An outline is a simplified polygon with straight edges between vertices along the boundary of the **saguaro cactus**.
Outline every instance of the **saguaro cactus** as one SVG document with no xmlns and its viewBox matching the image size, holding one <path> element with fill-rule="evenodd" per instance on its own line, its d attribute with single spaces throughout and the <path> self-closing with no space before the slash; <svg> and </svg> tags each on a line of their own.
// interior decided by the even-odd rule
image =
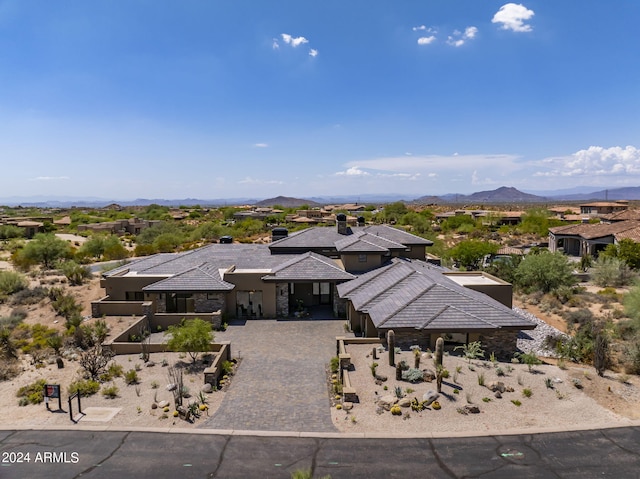
<svg viewBox="0 0 640 479">
<path fill-rule="evenodd" d="M 443 367 L 443 357 L 444 345 L 444 341 L 442 337 L 439 337 L 436 341 L 435 354 L 435 358 L 434 360 L 436 368 L 439 367 Z"/>
<path fill-rule="evenodd" d="M 393 330 L 389 330 L 387 334 L 387 342 L 389 358 L 389 365 L 391 366 L 395 366 L 395 334 Z"/>
</svg>

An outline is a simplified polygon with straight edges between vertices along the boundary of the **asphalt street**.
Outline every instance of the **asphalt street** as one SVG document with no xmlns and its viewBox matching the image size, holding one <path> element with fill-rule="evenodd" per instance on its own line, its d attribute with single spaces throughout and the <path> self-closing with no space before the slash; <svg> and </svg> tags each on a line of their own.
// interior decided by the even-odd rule
<svg viewBox="0 0 640 479">
<path fill-rule="evenodd" d="M 498 436 L 443 438 L 347 438 L 329 434 L 313 434 L 280 435 L 271 432 L 226 434 L 203 430 L 184 433 L 69 430 L 0 430 L 0 479 L 75 478 L 150 478 L 159 479 L 192 478 L 289 478 L 293 471 L 311 469 L 314 477 L 349 478 L 600 478 L 640 478 L 640 426 L 587 431 Z"/>
</svg>

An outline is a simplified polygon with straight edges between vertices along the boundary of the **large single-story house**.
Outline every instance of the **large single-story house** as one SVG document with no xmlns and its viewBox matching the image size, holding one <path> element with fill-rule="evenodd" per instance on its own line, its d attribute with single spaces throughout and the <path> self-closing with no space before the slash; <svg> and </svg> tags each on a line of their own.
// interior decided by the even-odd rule
<svg viewBox="0 0 640 479">
<path fill-rule="evenodd" d="M 103 274 L 101 285 L 106 289 L 106 297 L 92 304 L 92 315 L 113 314 L 143 314 L 159 323 L 196 316 L 220 323 L 222 317 L 254 319 L 302 316 L 313 318 L 341 317 L 347 319 L 354 330 L 367 336 L 382 337 L 393 328 L 400 344 L 418 344 L 430 348 L 440 333 L 452 342 L 463 343 L 480 339 L 494 352 L 514 351 L 517 332 L 523 329 L 532 329 L 536 326 L 511 310 L 511 285 L 491 276 L 479 273 L 454 273 L 425 261 L 430 241 L 386 225 L 348 227 L 345 215 L 337 215 L 337 226 L 309 228 L 289 235 L 278 231 L 278 239 L 269 244 L 213 244 L 187 252 L 158 254 L 137 260 Z"/>
<path fill-rule="evenodd" d="M 581 257 L 587 255 L 595 257 L 610 244 L 616 244 L 623 239 L 629 239 L 640 242 L 640 221 L 628 220 L 609 223 L 598 223 L 594 224 L 584 223 L 549 228 L 549 248 L 550 252 L 561 251 L 568 255 Z"/>
</svg>

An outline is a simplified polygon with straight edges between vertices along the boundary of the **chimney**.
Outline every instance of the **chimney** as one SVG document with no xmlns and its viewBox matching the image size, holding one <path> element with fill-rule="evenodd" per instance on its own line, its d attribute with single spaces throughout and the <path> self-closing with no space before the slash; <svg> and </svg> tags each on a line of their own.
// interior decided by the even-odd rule
<svg viewBox="0 0 640 479">
<path fill-rule="evenodd" d="M 348 234 L 347 220 L 347 216 L 345 214 L 341 213 L 336 216 L 337 231 L 339 234 L 346 235 Z"/>
<path fill-rule="evenodd" d="M 366 223 L 365 218 L 363 216 L 359 216 L 357 219 L 358 226 L 360 227 L 364 227 Z"/>
<path fill-rule="evenodd" d="M 272 229 L 271 234 L 271 241 L 274 242 L 281 239 L 288 237 L 288 229 L 283 227 L 277 227 Z"/>
</svg>

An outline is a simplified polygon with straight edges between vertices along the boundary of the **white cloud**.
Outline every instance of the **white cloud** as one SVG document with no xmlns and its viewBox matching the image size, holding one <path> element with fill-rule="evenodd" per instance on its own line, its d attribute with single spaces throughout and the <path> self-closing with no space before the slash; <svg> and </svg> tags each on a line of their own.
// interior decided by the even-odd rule
<svg viewBox="0 0 640 479">
<path fill-rule="evenodd" d="M 280 46 L 278 41 L 275 37 L 272 41 L 272 48 L 275 50 L 280 48 Z"/>
<path fill-rule="evenodd" d="M 263 185 L 280 185 L 284 184 L 284 182 L 279 180 L 271 180 L 257 179 L 250 177 L 246 177 L 243 179 L 238 181 L 239 184 Z"/>
<path fill-rule="evenodd" d="M 463 36 L 468 39 L 473 39 L 476 35 L 478 32 L 478 31 L 477 27 L 473 26 L 470 26 L 466 28 Z"/>
<path fill-rule="evenodd" d="M 640 150 L 631 145 L 624 148 L 618 146 L 607 148 L 596 146 L 591 146 L 586 149 L 578 151 L 568 156 L 548 158 L 538 162 L 545 170 L 536 172 L 533 176 L 544 177 L 585 177 L 592 178 L 600 176 L 624 176 L 640 174 Z"/>
<path fill-rule="evenodd" d="M 452 46 L 459 47 L 465 44 L 467 40 L 471 40 L 474 39 L 478 32 L 478 28 L 474 26 L 470 26 L 465 28 L 464 32 L 458 31 L 460 30 L 455 30 L 452 35 L 448 36 L 447 40 L 447 44 Z"/>
<path fill-rule="evenodd" d="M 294 47 L 294 48 L 299 46 L 299 45 L 308 43 L 308 41 L 305 37 L 301 36 L 297 37 L 293 37 L 292 35 L 284 33 L 281 34 L 282 39 L 285 43 L 290 45 Z"/>
<path fill-rule="evenodd" d="M 511 171 L 516 168 L 515 162 L 519 156 L 504 154 L 487 154 L 465 155 L 458 154 L 454 155 L 423 155 L 387 157 L 370 159 L 347 163 L 347 167 L 363 168 L 387 172 L 423 172 L 428 171 L 434 173 L 446 171 L 467 172 L 475 165 L 481 164 L 485 168 L 490 169 L 494 168 L 504 172 Z"/>
<path fill-rule="evenodd" d="M 309 56 L 314 57 L 316 57 L 318 54 L 318 50 L 316 49 L 310 49 L 309 54 Z"/>
<path fill-rule="evenodd" d="M 344 171 L 336 172 L 335 175 L 338 176 L 367 176 L 371 175 L 366 171 L 362 170 L 357 166 L 353 166 Z"/>
<path fill-rule="evenodd" d="M 530 19 L 535 15 L 534 11 L 528 9 L 522 4 L 508 3 L 500 7 L 500 8 L 492 19 L 492 23 L 496 23 L 501 24 L 501 29 L 507 30 L 511 30 L 515 32 L 528 32 L 532 30 L 532 27 L 524 22 Z"/>
<path fill-rule="evenodd" d="M 427 27 L 424 25 L 419 25 L 421 26 L 412 27 L 412 30 L 415 31 L 423 31 L 427 30 Z"/>
<path fill-rule="evenodd" d="M 66 176 L 59 176 L 55 177 L 51 176 L 38 176 L 40 177 L 36 177 L 29 179 L 32 181 L 52 181 L 69 180 L 70 178 Z"/>
<path fill-rule="evenodd" d="M 254 147 L 259 148 L 267 148 L 269 145 L 266 143 L 256 143 L 255 145 L 254 143 Z"/>
<path fill-rule="evenodd" d="M 422 37 L 418 38 L 417 43 L 420 45 L 426 45 L 430 44 L 436 40 L 436 37 L 432 35 L 428 37 Z"/>
</svg>

